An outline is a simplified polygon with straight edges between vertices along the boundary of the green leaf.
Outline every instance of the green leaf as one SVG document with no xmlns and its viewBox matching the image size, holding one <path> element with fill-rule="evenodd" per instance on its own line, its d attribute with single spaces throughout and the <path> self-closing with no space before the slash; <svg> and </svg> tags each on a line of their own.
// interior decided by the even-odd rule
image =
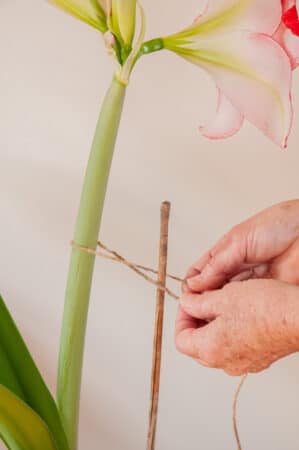
<svg viewBox="0 0 299 450">
<path fill-rule="evenodd" d="M 46 425 L 41 419 L 26 403 L 21 400 L 3 385 L 0 385 L 0 436 L 10 450 L 57 450 L 53 439 Z"/>
<path fill-rule="evenodd" d="M 31 356 L 29 351 L 8 310 L 1 296 L 0 297 L 0 383 L 13 392 L 18 397 L 28 404 L 27 405 L 35 411 L 46 424 L 51 431 L 56 441 L 57 447 L 61 450 L 67 450 L 69 449 L 56 404 L 41 375 Z"/>
</svg>

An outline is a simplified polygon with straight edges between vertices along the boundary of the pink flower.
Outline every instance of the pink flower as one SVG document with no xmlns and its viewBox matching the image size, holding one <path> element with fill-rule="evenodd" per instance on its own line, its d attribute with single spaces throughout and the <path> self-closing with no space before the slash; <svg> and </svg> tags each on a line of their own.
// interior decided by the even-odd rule
<svg viewBox="0 0 299 450">
<path fill-rule="evenodd" d="M 207 71 L 215 82 L 219 93 L 216 115 L 211 122 L 199 128 L 203 135 L 213 140 L 234 135 L 241 127 L 245 118 L 252 123 L 277 144 L 286 147 L 292 121 L 291 86 L 292 78 L 291 71 L 299 62 L 298 18 L 295 0 L 223 0 L 209 0 L 204 11 L 191 26 L 176 34 L 163 39 L 165 47 Z"/>
<path fill-rule="evenodd" d="M 284 49 L 290 58 L 292 69 L 295 69 L 299 64 L 299 22 L 297 9 L 296 4 L 296 0 L 282 0 L 282 15 L 281 22 L 273 37 Z"/>
</svg>

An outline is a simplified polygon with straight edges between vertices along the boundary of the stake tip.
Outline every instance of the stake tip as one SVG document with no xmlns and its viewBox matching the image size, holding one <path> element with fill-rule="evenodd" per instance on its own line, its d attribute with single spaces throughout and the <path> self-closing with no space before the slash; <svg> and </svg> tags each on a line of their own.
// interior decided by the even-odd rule
<svg viewBox="0 0 299 450">
<path fill-rule="evenodd" d="M 166 209 L 169 210 L 171 206 L 171 202 L 167 201 L 163 201 L 165 202 L 162 202 L 161 207 L 161 209 L 166 210 Z"/>
</svg>

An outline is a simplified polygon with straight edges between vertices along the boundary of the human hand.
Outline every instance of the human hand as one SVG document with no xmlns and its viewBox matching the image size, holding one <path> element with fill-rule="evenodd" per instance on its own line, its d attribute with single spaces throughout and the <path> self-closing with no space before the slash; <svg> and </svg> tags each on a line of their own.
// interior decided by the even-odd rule
<svg viewBox="0 0 299 450">
<path fill-rule="evenodd" d="M 185 293 L 182 297 L 177 319 L 175 337 L 177 349 L 205 366 L 224 369 L 226 373 L 237 376 L 252 372 L 258 372 L 268 367 L 277 360 L 299 350 L 299 287 L 275 280 L 248 280 L 248 281 L 229 283 L 221 289 L 200 294 Z"/>
<path fill-rule="evenodd" d="M 274 206 L 263 211 L 244 222 L 236 226 L 216 243 L 217 244 L 204 255 L 189 269 L 183 289 L 186 292 L 200 292 L 221 287 L 227 282 L 244 280 L 252 278 L 271 278 L 299 285 L 299 200 L 292 200 Z"/>
</svg>

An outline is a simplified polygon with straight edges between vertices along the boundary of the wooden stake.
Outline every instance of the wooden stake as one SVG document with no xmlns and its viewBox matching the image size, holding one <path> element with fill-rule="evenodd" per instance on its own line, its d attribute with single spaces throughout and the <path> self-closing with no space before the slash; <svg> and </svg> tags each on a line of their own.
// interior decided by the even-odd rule
<svg viewBox="0 0 299 450">
<path fill-rule="evenodd" d="M 163 332 L 164 307 L 165 293 L 165 289 L 163 290 L 158 288 L 157 293 L 156 308 L 153 351 L 153 358 L 151 384 L 151 397 L 148 434 L 147 443 L 147 450 L 155 450 L 155 443 L 159 395 L 160 382 L 161 362 L 161 356 Z M 159 260 L 158 281 L 159 285 L 165 288 L 166 284 L 167 265 L 168 245 L 168 233 L 170 209 L 171 206 L 169 202 L 163 202 L 161 206 L 160 215 L 160 241 Z"/>
</svg>

